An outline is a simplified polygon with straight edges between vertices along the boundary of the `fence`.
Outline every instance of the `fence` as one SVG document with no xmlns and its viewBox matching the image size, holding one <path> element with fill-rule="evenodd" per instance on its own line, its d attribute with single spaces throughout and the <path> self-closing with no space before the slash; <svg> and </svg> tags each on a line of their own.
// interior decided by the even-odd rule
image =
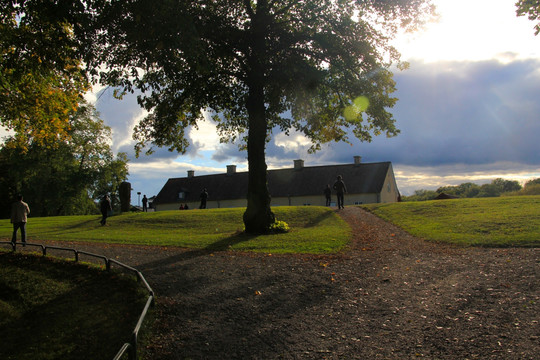
<svg viewBox="0 0 540 360">
<path fill-rule="evenodd" d="M 142 282 L 142 283 L 147 290 L 149 295 L 144 308 L 133 331 L 129 342 L 124 343 L 113 359 L 114 360 L 120 360 L 127 352 L 129 360 L 137 360 L 137 353 L 138 335 L 142 325 L 150 306 L 154 304 L 155 297 L 154 293 L 141 272 L 134 268 L 113 259 L 110 259 L 105 256 L 75 249 L 55 246 L 49 246 L 33 243 L 26 243 L 26 247 L 37 247 L 41 248 L 43 256 L 47 255 L 47 250 L 56 250 L 69 252 L 73 253 L 76 262 L 79 262 L 80 255 L 84 255 L 103 260 L 107 271 L 111 271 L 111 265 L 114 264 L 122 268 L 132 272 L 136 275 L 138 281 Z M 8 241 L 0 241 L 0 244 L 10 244 L 14 252 L 16 248 L 17 243 L 13 244 Z"/>
</svg>

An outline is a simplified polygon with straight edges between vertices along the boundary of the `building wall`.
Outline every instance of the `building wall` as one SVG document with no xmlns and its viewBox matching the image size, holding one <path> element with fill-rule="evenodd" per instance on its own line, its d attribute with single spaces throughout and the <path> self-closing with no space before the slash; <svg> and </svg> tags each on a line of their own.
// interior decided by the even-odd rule
<svg viewBox="0 0 540 360">
<path fill-rule="evenodd" d="M 156 204 L 154 204 L 155 211 L 180 210 L 179 209 L 180 205 L 183 204 L 187 204 L 184 202 L 179 202 L 177 203 Z M 187 203 L 190 209 L 194 209 L 199 207 L 199 203 Z"/>
<path fill-rule="evenodd" d="M 397 202 L 399 194 L 392 167 L 391 164 L 385 178 L 381 193 L 359 194 L 345 194 L 344 199 L 345 205 L 350 205 L 376 203 L 386 203 Z M 309 196 L 289 197 L 275 197 L 271 199 L 271 206 L 300 206 L 304 205 L 321 206 L 325 206 L 326 201 L 321 188 L 321 193 Z M 209 199 L 207 202 L 207 208 L 224 208 L 247 207 L 247 199 L 239 199 L 223 200 L 217 201 Z M 157 204 L 154 205 L 156 211 L 174 210 L 178 210 L 181 204 L 185 202 L 177 202 L 179 203 Z M 199 209 L 199 202 L 188 203 L 189 209 Z M 332 206 L 336 206 L 337 200 L 335 192 L 332 193 Z"/>
<path fill-rule="evenodd" d="M 308 196 L 292 197 L 289 198 L 285 197 L 276 198 L 272 198 L 271 202 L 271 206 L 300 206 L 304 205 L 319 206 L 326 206 L 326 201 L 325 197 L 322 193 L 321 195 Z M 346 205 L 365 204 L 370 203 L 376 203 L 378 198 L 376 194 L 345 194 L 344 199 L 345 206 Z M 331 198 L 331 206 L 336 206 L 337 202 L 337 198 L 334 192 Z"/>
<path fill-rule="evenodd" d="M 207 200 L 207 209 L 220 208 L 224 208 L 247 207 L 247 200 L 243 199 L 234 199 L 232 200 L 223 200 L 219 201 L 211 200 Z M 185 202 L 177 202 L 179 203 L 156 204 L 154 209 L 157 211 L 178 210 L 181 204 L 185 204 Z M 190 210 L 191 209 L 199 209 L 200 203 L 198 202 L 194 202 L 192 203 L 187 203 Z"/>
<path fill-rule="evenodd" d="M 393 170 L 390 164 L 389 170 L 386 176 L 380 196 L 380 201 L 378 202 L 385 203 L 390 203 L 398 201 L 399 191 L 397 187 L 397 183 L 396 183 Z"/>
<path fill-rule="evenodd" d="M 324 195 L 317 195 L 315 196 L 285 197 L 277 197 L 271 199 L 271 206 L 302 206 L 306 205 L 317 206 L 326 206 L 326 200 Z M 345 205 L 350 205 L 374 203 L 378 202 L 378 194 L 345 194 L 344 199 Z M 225 200 L 217 201 L 207 200 L 207 209 L 220 208 L 224 208 L 247 207 L 247 200 L 243 199 L 238 199 L 236 200 Z M 185 203 L 155 204 L 155 211 L 178 210 L 181 204 Z M 198 209 L 200 204 L 198 203 L 188 203 L 189 209 Z M 336 206 L 337 198 L 335 194 L 332 194 L 331 202 L 331 206 Z"/>
</svg>

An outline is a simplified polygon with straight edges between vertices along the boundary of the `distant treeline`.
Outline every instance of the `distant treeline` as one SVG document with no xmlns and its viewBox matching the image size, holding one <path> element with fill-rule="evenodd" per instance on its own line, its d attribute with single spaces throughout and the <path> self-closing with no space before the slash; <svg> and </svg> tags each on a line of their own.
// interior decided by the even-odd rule
<svg viewBox="0 0 540 360">
<path fill-rule="evenodd" d="M 416 190 L 413 196 L 402 196 L 402 201 L 421 201 L 432 200 L 436 198 L 441 194 L 445 194 L 463 198 L 495 197 L 504 196 L 533 195 L 540 195 L 540 178 L 533 179 L 521 186 L 518 181 L 505 180 L 499 177 L 488 184 L 480 185 L 469 182 L 454 186 L 447 186 L 441 187 L 434 191 L 430 190 Z"/>
</svg>

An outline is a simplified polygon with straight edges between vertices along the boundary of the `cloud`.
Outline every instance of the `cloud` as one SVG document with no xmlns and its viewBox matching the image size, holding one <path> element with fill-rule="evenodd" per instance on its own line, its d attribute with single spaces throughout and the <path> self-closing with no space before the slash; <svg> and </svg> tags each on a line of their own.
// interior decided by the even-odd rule
<svg viewBox="0 0 540 360">
<path fill-rule="evenodd" d="M 396 162 L 411 165 L 423 165 L 427 166 L 458 163 L 483 164 L 501 161 L 514 161 L 530 164 L 540 164 L 536 135 L 540 132 L 540 104 L 535 100 L 540 92 L 540 60 L 521 60 L 506 64 L 495 61 L 469 62 L 443 62 L 432 64 L 413 63 L 411 70 L 397 75 L 396 79 L 399 89 L 397 93 L 399 100 L 394 112 L 398 127 L 403 131 L 395 140 L 386 142 L 394 154 L 389 154 Z M 379 138 L 374 146 L 381 148 Z"/>
<path fill-rule="evenodd" d="M 540 176 L 540 148 L 537 141 L 540 130 L 540 102 L 536 101 L 540 90 L 540 60 L 517 60 L 504 63 L 498 61 L 425 63 L 413 62 L 410 69 L 395 75 L 398 89 L 395 95 L 400 100 L 392 111 L 401 134 L 394 138 L 375 137 L 371 143 L 362 143 L 350 135 L 353 144 L 331 143 L 314 155 L 308 155 L 304 140 L 298 141 L 296 133 L 286 141 L 279 135 L 266 147 L 269 164 L 280 162 L 286 166 L 291 166 L 293 158 L 303 158 L 308 166 L 341 163 L 352 163 L 354 155 L 361 155 L 364 162 L 392 161 L 400 188 L 405 193 L 411 193 L 416 189 L 433 188 L 470 181 L 484 183 L 499 177 L 516 180 L 523 180 Z"/>
<path fill-rule="evenodd" d="M 113 88 L 108 87 L 99 91 L 96 98 L 95 106 L 106 125 L 110 126 L 112 130 L 113 142 L 112 151 L 116 153 L 126 146 L 134 143 L 132 139 L 133 129 L 136 124 L 147 114 L 137 103 L 137 94 L 126 94 L 121 101 L 113 97 Z M 133 151 L 128 152 L 128 154 L 132 153 Z"/>
<path fill-rule="evenodd" d="M 537 138 L 540 133 L 540 102 L 536 101 L 540 90 L 540 60 L 521 60 L 508 56 L 505 62 L 495 60 L 470 62 L 460 61 L 430 63 L 412 62 L 410 69 L 395 75 L 398 90 L 394 95 L 400 100 L 392 111 L 401 134 L 394 138 L 375 137 L 371 143 L 362 143 L 351 134 L 352 145 L 343 143 L 331 143 L 315 154 L 308 154 L 309 141 L 293 130 L 290 137 L 276 131 L 266 147 L 267 163 L 270 169 L 291 167 L 295 159 L 304 159 L 306 166 L 346 163 L 352 163 L 354 155 L 361 155 L 364 162 L 392 161 L 400 189 L 405 194 L 411 194 L 415 189 L 430 188 L 470 181 L 488 182 L 497 177 L 511 178 L 517 180 L 540 176 L 540 149 Z M 226 163 L 239 165 L 239 171 L 247 171 L 247 153 L 239 150 L 237 144 L 220 144 L 212 121 L 202 122 L 198 130 L 190 129 L 186 132 L 192 144 L 184 156 L 157 148 L 155 154 L 134 159 L 130 154 L 130 179 L 157 192 L 169 177 L 185 176 L 187 170 L 196 170 L 198 174 L 224 172 Z M 115 135 L 114 142 L 116 149 L 132 154 L 131 128 L 142 114 L 134 98 L 127 102 L 114 100 L 106 101 L 102 97 L 98 102 L 98 107 L 108 125 L 112 127 Z"/>
<path fill-rule="evenodd" d="M 149 113 L 142 109 L 137 102 L 137 97 L 140 93 L 126 94 L 121 100 L 114 98 L 112 88 L 100 88 L 97 93 L 89 93 L 86 97 L 88 101 L 94 103 L 106 125 L 112 127 L 113 137 L 113 144 L 112 149 L 114 153 L 125 152 L 128 156 L 131 163 L 144 163 L 159 162 L 161 160 L 172 160 L 182 156 L 176 151 L 169 151 L 167 147 L 160 148 L 153 145 L 154 152 L 151 156 L 147 156 L 143 153 L 148 149 L 144 149 L 139 158 L 136 158 L 134 149 L 135 141 L 132 136 L 134 127 Z M 201 152 L 216 149 L 219 143 L 219 139 L 216 132 L 215 124 L 206 116 L 206 120 L 199 123 L 197 128 L 189 127 L 186 131 L 186 136 L 190 143 L 184 156 L 194 159 L 202 157 Z"/>
<path fill-rule="evenodd" d="M 447 164 L 486 164 L 503 161 L 515 162 L 532 165 L 540 165 L 540 157 L 537 136 L 540 132 L 540 102 L 536 101 L 540 90 L 540 60 L 521 60 L 506 64 L 495 61 L 469 62 L 413 63 L 410 70 L 396 74 L 398 104 L 392 110 L 401 134 L 394 138 L 375 137 L 371 143 L 362 143 L 350 136 L 353 145 L 343 144 L 330 144 L 316 157 L 330 162 L 349 161 L 353 155 L 362 155 L 372 161 L 389 161 L 410 166 L 433 166 Z M 282 155 L 286 153 L 278 145 L 282 139 L 268 149 Z M 302 146 L 302 142 L 298 142 L 296 147 Z"/>
<path fill-rule="evenodd" d="M 410 166 L 398 164 L 394 164 L 394 171 L 399 189 L 402 194 L 407 195 L 413 194 L 415 190 L 425 189 L 430 190 L 435 190 L 441 186 L 452 185 L 457 185 L 468 182 L 479 184 L 489 183 L 496 178 L 501 178 L 509 180 L 515 180 L 523 184 L 529 179 L 540 177 L 540 170 L 537 166 L 511 162 L 497 162 L 495 163 L 478 165 L 464 164 L 457 164 L 434 166 Z"/>
</svg>

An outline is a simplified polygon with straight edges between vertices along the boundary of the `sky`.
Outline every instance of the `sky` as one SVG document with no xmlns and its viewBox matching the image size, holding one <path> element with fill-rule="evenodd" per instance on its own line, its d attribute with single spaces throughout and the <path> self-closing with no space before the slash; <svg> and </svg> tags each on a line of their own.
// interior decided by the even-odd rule
<svg viewBox="0 0 540 360">
<path fill-rule="evenodd" d="M 306 166 L 352 163 L 354 155 L 361 155 L 363 162 L 392 161 L 398 187 L 402 194 L 409 195 L 420 189 L 434 190 L 441 186 L 456 185 L 466 182 L 481 184 L 500 178 L 523 182 L 540 176 L 540 100 L 540 36 L 534 36 L 534 22 L 515 15 L 515 0 L 435 0 L 440 19 L 415 34 L 400 34 L 393 44 L 410 64 L 409 70 L 395 72 L 398 103 L 391 111 L 401 132 L 396 138 L 375 137 L 370 144 L 354 140 L 352 144 L 332 143 L 313 155 L 308 154 L 309 141 L 298 134 L 274 133 L 266 152 L 268 169 L 292 167 L 294 159 L 303 159 Z M 160 148 L 150 156 L 134 157 L 132 128 L 145 115 L 139 108 L 134 97 L 127 96 L 121 101 L 112 98 L 112 94 L 106 92 L 98 99 L 96 94 L 89 94 L 88 99 L 94 102 L 104 122 L 113 129 L 113 152 L 125 151 L 129 158 L 129 181 L 132 186 L 132 203 L 138 204 L 137 192 L 151 196 L 157 195 L 169 177 L 185 177 L 188 170 L 194 170 L 196 175 L 224 173 L 228 164 L 237 165 L 237 171 L 247 171 L 247 155 L 232 144 L 220 144 L 211 121 L 204 121 L 197 130 L 189 130 L 191 145 L 184 156 Z"/>
</svg>

